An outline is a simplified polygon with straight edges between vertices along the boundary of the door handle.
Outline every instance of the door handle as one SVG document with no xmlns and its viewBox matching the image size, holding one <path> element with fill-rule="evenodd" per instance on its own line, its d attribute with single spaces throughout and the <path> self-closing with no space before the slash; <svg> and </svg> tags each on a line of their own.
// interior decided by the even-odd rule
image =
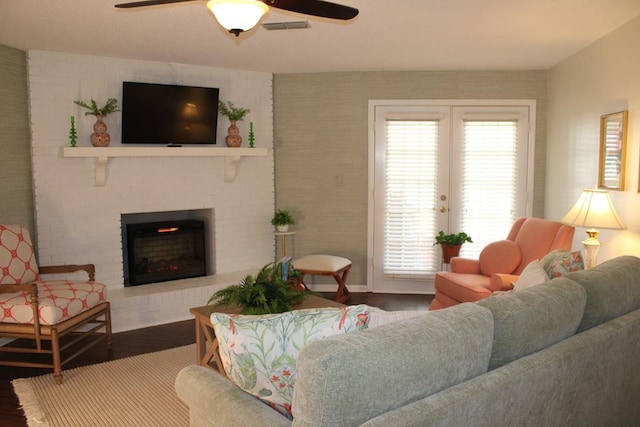
<svg viewBox="0 0 640 427">
<path fill-rule="evenodd" d="M 440 210 L 441 213 L 444 213 L 448 211 L 448 207 L 444 206 L 441 206 L 439 210 Z"/>
</svg>

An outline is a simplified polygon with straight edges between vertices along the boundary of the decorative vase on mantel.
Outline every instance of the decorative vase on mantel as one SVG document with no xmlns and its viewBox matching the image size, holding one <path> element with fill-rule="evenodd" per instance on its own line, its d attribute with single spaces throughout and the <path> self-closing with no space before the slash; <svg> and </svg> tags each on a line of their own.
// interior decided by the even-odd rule
<svg viewBox="0 0 640 427">
<path fill-rule="evenodd" d="M 236 125 L 236 120 L 230 120 L 231 124 L 228 129 L 228 134 L 225 140 L 227 147 L 240 147 L 242 143 L 242 138 L 239 134 L 239 129 Z"/>
<path fill-rule="evenodd" d="M 102 115 L 96 115 L 96 121 L 93 126 L 94 133 L 92 133 L 90 137 L 92 145 L 95 147 L 105 147 L 109 146 L 110 142 L 110 136 L 107 132 L 107 125 L 104 123 Z"/>
</svg>

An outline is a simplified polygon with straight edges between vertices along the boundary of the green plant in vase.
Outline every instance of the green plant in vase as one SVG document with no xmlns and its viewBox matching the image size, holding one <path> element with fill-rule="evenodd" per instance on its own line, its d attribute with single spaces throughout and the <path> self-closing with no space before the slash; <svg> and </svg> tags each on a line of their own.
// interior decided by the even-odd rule
<svg viewBox="0 0 640 427">
<path fill-rule="evenodd" d="M 113 98 L 109 98 L 106 103 L 102 107 L 98 107 L 97 102 L 93 99 L 90 100 L 90 104 L 83 101 L 74 101 L 74 103 L 88 110 L 85 112 L 85 116 L 89 115 L 106 117 L 108 115 L 112 113 L 120 111 L 118 105 L 117 99 Z"/>
<path fill-rule="evenodd" d="M 271 220 L 271 224 L 274 225 L 279 232 L 287 232 L 290 224 L 291 225 L 295 224 L 295 220 L 289 211 L 283 209 L 279 209 L 275 211 L 274 215 Z"/>
<path fill-rule="evenodd" d="M 241 121 L 250 111 L 249 109 L 235 106 L 231 101 L 225 102 L 219 100 L 218 107 L 219 113 L 230 120 L 230 125 L 228 129 L 228 134 L 225 140 L 228 147 L 239 147 L 242 142 L 242 138 L 239 134 L 239 130 L 236 124 L 237 121 Z"/>
<path fill-rule="evenodd" d="M 471 236 L 464 232 L 448 234 L 441 230 L 435 238 L 436 240 L 435 245 L 440 244 L 442 249 L 443 262 L 448 264 L 452 257 L 458 256 L 462 245 L 467 242 L 473 243 Z"/>
<path fill-rule="evenodd" d="M 279 313 L 292 310 L 293 306 L 302 302 L 312 292 L 307 290 L 300 290 L 297 285 L 297 278 L 300 274 L 283 274 L 282 263 L 271 263 L 264 266 L 255 276 L 249 274 L 237 285 L 228 286 L 214 293 L 207 303 L 217 306 L 241 307 L 241 314 L 247 314 L 251 315 L 262 314 Z"/>
<path fill-rule="evenodd" d="M 114 98 L 109 98 L 105 104 L 100 108 L 97 103 L 93 98 L 89 103 L 82 101 L 74 101 L 74 103 L 86 109 L 85 116 L 92 115 L 96 117 L 96 121 L 93 126 L 94 133 L 92 133 L 90 138 L 93 146 L 100 147 L 105 147 L 109 145 L 110 141 L 110 136 L 107 132 L 107 125 L 104 123 L 103 118 L 112 113 L 120 111 L 118 107 L 118 101 Z"/>
</svg>

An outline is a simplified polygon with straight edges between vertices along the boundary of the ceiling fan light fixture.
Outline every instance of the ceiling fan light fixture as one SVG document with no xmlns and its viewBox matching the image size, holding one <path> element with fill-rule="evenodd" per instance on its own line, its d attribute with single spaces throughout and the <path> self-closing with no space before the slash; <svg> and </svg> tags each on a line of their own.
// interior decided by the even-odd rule
<svg viewBox="0 0 640 427">
<path fill-rule="evenodd" d="M 221 26 L 237 36 L 240 32 L 247 31 L 254 27 L 262 17 L 268 10 L 268 6 L 260 0 L 211 0 L 207 2 L 207 6 L 211 11 Z"/>
</svg>

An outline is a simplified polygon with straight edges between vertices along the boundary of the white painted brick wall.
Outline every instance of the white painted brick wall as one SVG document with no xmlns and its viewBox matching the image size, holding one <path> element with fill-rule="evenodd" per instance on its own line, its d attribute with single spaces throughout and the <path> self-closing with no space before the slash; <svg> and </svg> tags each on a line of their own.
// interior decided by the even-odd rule
<svg viewBox="0 0 640 427">
<path fill-rule="evenodd" d="M 130 329 L 189 318 L 188 308 L 195 305 L 204 305 L 212 289 L 206 281 L 216 282 L 214 277 L 199 280 L 195 286 L 204 292 L 195 294 L 187 288 L 169 292 L 166 285 L 146 285 L 143 294 L 134 296 L 124 288 L 120 216 L 125 213 L 152 212 L 191 209 L 213 209 L 215 275 L 257 269 L 274 259 L 274 240 L 270 219 L 274 208 L 272 74 L 188 65 L 66 54 L 42 51 L 28 51 L 29 92 L 38 255 L 40 264 L 95 263 L 97 271 L 97 279 L 109 286 L 114 318 L 127 319 L 113 324 L 115 330 Z M 69 117 L 72 113 L 76 118 L 79 146 L 90 146 L 89 138 L 95 118 L 84 114 L 84 109 L 72 104 L 72 100 L 95 100 L 102 105 L 110 96 L 122 100 L 122 81 L 128 81 L 218 87 L 221 98 L 251 109 L 250 117 L 239 124 L 246 147 L 250 120 L 254 123 L 256 146 L 269 148 L 267 157 L 243 157 L 234 182 L 223 182 L 223 157 L 168 157 L 114 158 L 109 160 L 106 187 L 95 187 L 93 180 L 93 159 L 58 157 L 59 147 L 68 145 Z M 105 119 L 111 138 L 111 146 L 120 146 L 120 113 L 114 113 Z M 217 144 L 223 148 L 228 120 L 219 116 Z M 127 298 L 135 298 L 135 305 L 124 302 Z"/>
</svg>

